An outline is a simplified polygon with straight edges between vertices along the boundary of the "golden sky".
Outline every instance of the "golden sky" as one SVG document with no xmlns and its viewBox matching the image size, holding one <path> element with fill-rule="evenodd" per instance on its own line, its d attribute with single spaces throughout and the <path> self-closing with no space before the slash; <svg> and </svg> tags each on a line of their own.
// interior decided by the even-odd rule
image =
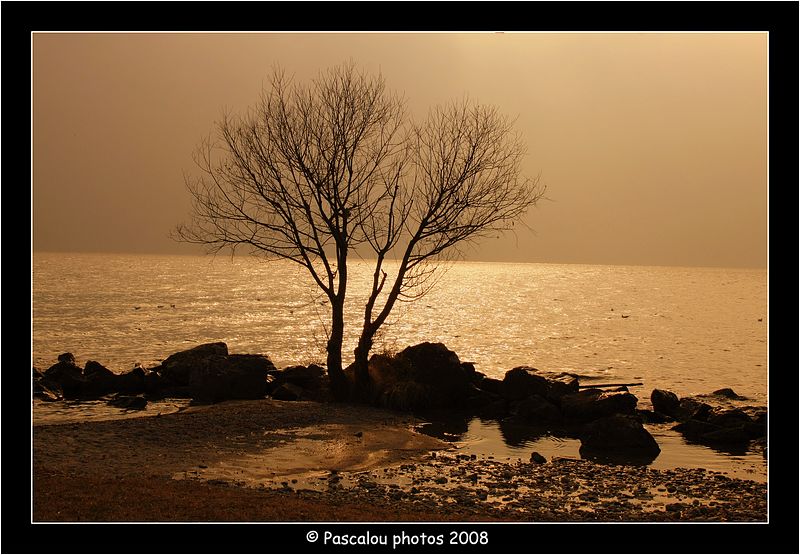
<svg viewBox="0 0 800 555">
<path fill-rule="evenodd" d="M 481 243 L 468 253 L 470 259 L 542 262 L 766 267 L 767 247 L 767 33 L 454 33 L 70 34 L 35 33 L 33 39 L 33 183 L 34 251 L 201 252 L 168 239 L 171 228 L 188 218 L 189 200 L 182 174 L 194 171 L 191 152 L 224 110 L 242 111 L 255 101 L 273 66 L 278 64 L 304 81 L 322 69 L 351 60 L 369 71 L 383 73 L 389 88 L 403 92 L 413 113 L 423 115 L 431 105 L 467 96 L 517 117 L 517 128 L 527 140 L 529 153 L 523 170 L 530 175 L 542 174 L 549 196 L 525 220 L 535 230 Z"/>
</svg>

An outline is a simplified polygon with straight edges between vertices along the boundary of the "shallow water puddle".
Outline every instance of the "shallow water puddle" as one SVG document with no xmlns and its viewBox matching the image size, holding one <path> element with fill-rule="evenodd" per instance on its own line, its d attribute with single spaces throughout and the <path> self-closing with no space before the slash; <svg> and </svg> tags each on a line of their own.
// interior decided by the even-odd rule
<svg viewBox="0 0 800 555">
<path fill-rule="evenodd" d="M 353 486 L 364 472 L 388 467 L 410 459 L 414 459 L 443 446 L 437 440 L 399 428 L 377 426 L 370 431 L 355 425 L 326 425 L 326 426 L 290 429 L 269 433 L 275 444 L 260 451 L 242 454 L 174 473 L 172 479 L 199 479 L 234 483 L 251 487 L 291 487 L 297 489 L 327 490 L 331 487 Z"/>
</svg>

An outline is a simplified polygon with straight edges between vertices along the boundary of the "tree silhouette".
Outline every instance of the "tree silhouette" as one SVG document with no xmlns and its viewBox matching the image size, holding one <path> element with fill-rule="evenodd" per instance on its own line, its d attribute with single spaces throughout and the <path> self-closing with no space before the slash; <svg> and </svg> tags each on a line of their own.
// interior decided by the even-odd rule
<svg viewBox="0 0 800 555">
<path fill-rule="evenodd" d="M 176 228 L 179 240 L 202 244 L 212 252 L 243 247 L 254 253 L 289 260 L 304 267 L 330 302 L 331 318 L 326 350 L 331 390 L 338 399 L 360 398 L 369 386 L 367 363 L 375 334 L 386 321 L 397 301 L 419 299 L 435 282 L 441 260 L 457 257 L 466 243 L 510 228 L 545 192 L 539 180 L 519 176 L 525 146 L 510 121 L 495 108 L 465 101 L 433 108 L 423 122 L 414 122 L 406 112 L 404 99 L 387 91 L 383 77 L 367 75 L 351 63 L 329 69 L 306 86 L 292 83 L 282 70 L 274 70 L 258 104 L 242 115 L 224 114 L 211 137 L 202 141 L 194 155 L 201 175 L 185 179 L 192 198 L 191 221 Z M 343 370 L 344 311 L 348 282 L 348 257 L 356 252 L 374 257 L 374 271 L 353 363 L 352 381 Z"/>
</svg>

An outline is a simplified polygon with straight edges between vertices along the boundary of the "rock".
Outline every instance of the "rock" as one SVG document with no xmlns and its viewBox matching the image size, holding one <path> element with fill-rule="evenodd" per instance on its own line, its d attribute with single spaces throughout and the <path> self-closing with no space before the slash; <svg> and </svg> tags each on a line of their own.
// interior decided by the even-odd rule
<svg viewBox="0 0 800 555">
<path fill-rule="evenodd" d="M 507 399 L 513 401 L 521 400 L 532 395 L 538 395 L 542 397 L 547 397 L 549 389 L 548 381 L 545 377 L 538 375 L 538 371 L 536 368 L 521 366 L 512 369 L 506 372 L 500 388 L 500 394 Z"/>
<path fill-rule="evenodd" d="M 635 417 L 623 415 L 616 415 L 598 419 L 586 425 L 580 437 L 582 447 L 592 450 L 605 451 L 635 451 L 645 455 L 657 455 L 660 451 L 658 444 L 652 436 Z"/>
<path fill-rule="evenodd" d="M 461 367 L 463 372 L 469 381 L 476 385 L 479 380 L 486 375 L 476 371 L 475 367 L 473 362 L 461 362 Z"/>
<path fill-rule="evenodd" d="M 498 379 L 488 377 L 484 377 L 476 383 L 477 387 L 487 392 L 495 394 L 500 395 L 502 381 Z"/>
<path fill-rule="evenodd" d="M 531 454 L 530 458 L 530 462 L 537 464 L 543 464 L 547 462 L 547 459 L 539 453 L 535 451 Z"/>
<path fill-rule="evenodd" d="M 677 395 L 670 391 L 658 389 L 654 389 L 651 394 L 650 398 L 655 412 L 675 418 L 680 410 L 680 401 Z"/>
<path fill-rule="evenodd" d="M 498 396 L 495 400 L 479 409 L 478 414 L 481 418 L 494 419 L 500 419 L 509 415 L 509 408 L 507 400 Z"/>
<path fill-rule="evenodd" d="M 83 372 L 86 382 L 83 386 L 81 392 L 81 397 L 86 398 L 96 398 L 117 391 L 117 380 L 118 376 L 113 372 L 98 362 L 91 360 L 85 364 Z"/>
<path fill-rule="evenodd" d="M 665 414 L 644 409 L 636 409 L 636 414 L 642 422 L 652 424 L 667 423 L 675 420 L 671 417 Z"/>
<path fill-rule="evenodd" d="M 561 420 L 562 416 L 561 411 L 550 401 L 539 395 L 531 395 L 517 404 L 515 414 L 515 419 L 519 422 L 537 423 L 540 422 L 551 422 Z"/>
<path fill-rule="evenodd" d="M 117 390 L 122 393 L 135 395 L 145 392 L 145 371 L 142 367 L 138 366 L 124 374 L 119 375 L 116 380 Z"/>
<path fill-rule="evenodd" d="M 747 443 L 756 436 L 753 435 L 753 430 L 744 425 L 729 427 L 715 430 L 702 434 L 699 438 L 700 442 L 711 444 L 742 444 Z"/>
<path fill-rule="evenodd" d="M 159 372 L 151 370 L 149 371 L 145 370 L 143 380 L 144 390 L 146 394 L 154 395 L 158 393 L 161 388 L 161 377 Z"/>
<path fill-rule="evenodd" d="M 429 409 L 434 408 L 475 407 L 490 403 L 492 399 L 478 390 L 472 382 L 469 370 L 465 370 L 455 353 L 440 343 L 423 343 L 408 347 L 394 356 L 374 355 L 370 358 L 368 369 L 372 388 L 371 402 L 399 410 Z"/>
<path fill-rule="evenodd" d="M 185 386 L 189 385 L 189 377 L 192 370 L 196 368 L 201 368 L 207 366 L 211 357 L 226 357 L 228 353 L 227 345 L 223 342 L 217 342 L 200 345 L 188 350 L 172 354 L 162 362 L 160 372 L 166 383 L 176 386 Z"/>
<path fill-rule="evenodd" d="M 402 411 L 421 410 L 435 408 L 440 408 L 436 401 L 438 400 L 431 386 L 412 381 L 405 381 L 393 384 L 384 390 L 379 400 L 379 404 L 383 407 Z"/>
<path fill-rule="evenodd" d="M 280 385 L 273 391 L 272 396 L 274 399 L 286 401 L 293 401 L 302 400 L 305 395 L 305 390 L 301 387 L 288 382 Z"/>
<path fill-rule="evenodd" d="M 561 398 L 565 395 L 576 393 L 579 391 L 579 383 L 578 376 L 574 374 L 565 372 L 537 371 L 537 375 L 544 377 L 548 383 L 548 391 L 547 398 L 556 404 L 560 403 Z"/>
<path fill-rule="evenodd" d="M 607 417 L 617 414 L 634 414 L 638 400 L 635 396 L 629 393 L 605 392 L 599 389 L 586 389 L 570 395 L 565 395 L 561 400 L 561 410 L 565 418 L 584 421 Z"/>
<path fill-rule="evenodd" d="M 444 407 L 451 406 L 460 398 L 473 391 L 469 376 L 463 369 L 456 353 L 450 350 L 443 343 L 431 343 L 427 342 L 408 347 L 394 357 L 399 365 L 407 370 L 409 380 L 429 387 L 434 398 L 436 404 Z"/>
<path fill-rule="evenodd" d="M 679 409 L 676 415 L 676 419 L 683 421 L 692 419 L 695 420 L 706 421 L 710 414 L 711 414 L 712 408 L 709 404 L 689 397 L 681 399 Z"/>
<path fill-rule="evenodd" d="M 60 361 L 46 370 L 42 379 L 44 385 L 51 390 L 58 390 L 62 391 L 65 398 L 70 398 L 75 399 L 81 396 L 83 388 L 87 381 L 82 372 L 81 368 L 74 364 L 74 358 L 70 353 L 66 353 L 58 357 L 65 359 Z M 64 355 L 70 355 L 72 362 Z"/>
<path fill-rule="evenodd" d="M 108 401 L 109 405 L 129 410 L 141 410 L 145 408 L 148 400 L 141 396 L 136 396 L 119 395 Z"/>
<path fill-rule="evenodd" d="M 736 394 L 735 391 L 730 388 L 722 388 L 711 393 L 710 395 L 724 398 L 734 400 L 746 400 L 747 397 Z"/>
<path fill-rule="evenodd" d="M 72 366 L 76 366 L 76 361 L 74 355 L 68 352 L 58 355 L 57 360 L 58 362 L 62 362 Z"/>
<path fill-rule="evenodd" d="M 502 399 L 499 395 L 493 394 L 486 391 L 482 390 L 471 384 L 465 393 L 463 397 L 456 399 L 454 406 L 457 408 L 468 410 L 474 413 L 478 411 L 484 407 Z"/>
<path fill-rule="evenodd" d="M 232 399 L 256 399 L 263 398 L 267 392 L 267 372 L 275 367 L 267 358 L 259 355 L 234 356 L 221 357 L 214 355 L 207 358 L 205 365 L 194 368 L 190 373 L 189 386 L 192 399 L 203 402 L 216 402 Z"/>
<path fill-rule="evenodd" d="M 323 386 L 325 379 L 325 370 L 321 367 L 314 364 L 307 366 L 294 366 L 288 367 L 279 372 L 275 373 L 275 388 L 285 383 L 291 383 L 304 389 L 313 390 L 319 389 Z"/>
<path fill-rule="evenodd" d="M 725 410 L 713 411 L 707 420 L 711 424 L 724 428 L 730 428 L 743 426 L 753 423 L 752 419 L 744 412 L 740 409 L 729 409 Z"/>
<path fill-rule="evenodd" d="M 688 438 L 694 440 L 699 439 L 702 435 L 719 430 L 719 427 L 704 421 L 691 419 L 692 420 L 687 420 L 673 427 L 672 430 L 678 431 Z"/>
</svg>

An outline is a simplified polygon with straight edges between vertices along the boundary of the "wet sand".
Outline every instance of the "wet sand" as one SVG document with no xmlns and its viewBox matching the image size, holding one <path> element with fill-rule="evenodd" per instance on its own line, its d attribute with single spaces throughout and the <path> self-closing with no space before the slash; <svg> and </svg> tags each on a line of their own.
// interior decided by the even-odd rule
<svg viewBox="0 0 800 555">
<path fill-rule="evenodd" d="M 647 467 L 608 465 L 573 459 L 553 459 L 544 464 L 465 455 L 452 445 L 413 431 L 417 422 L 412 416 L 359 406 L 264 400 L 191 407 L 171 414 L 119 420 L 34 426 L 34 521 L 191 521 L 195 522 L 374 521 L 690 521 L 766 521 L 766 484 L 699 469 L 652 470 Z"/>
</svg>

